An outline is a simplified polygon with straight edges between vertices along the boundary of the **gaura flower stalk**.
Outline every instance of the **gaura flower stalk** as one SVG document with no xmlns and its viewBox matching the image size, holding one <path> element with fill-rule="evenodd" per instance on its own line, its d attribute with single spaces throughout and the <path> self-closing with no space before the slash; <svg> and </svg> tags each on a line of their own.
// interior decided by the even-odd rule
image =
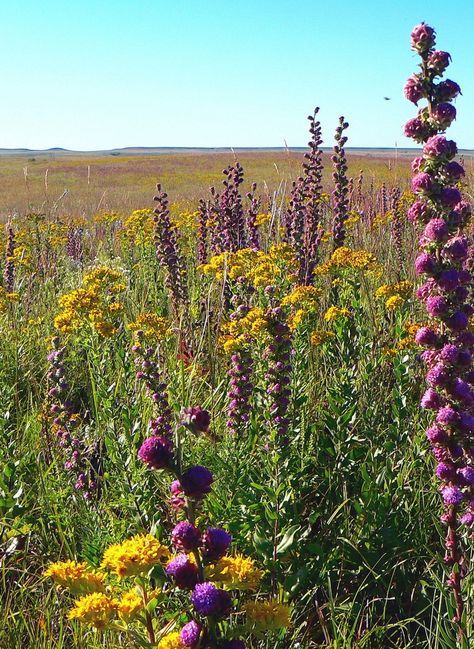
<svg viewBox="0 0 474 649">
<path fill-rule="evenodd" d="M 160 184 L 157 184 L 157 195 L 153 198 L 157 202 L 157 206 L 154 211 L 154 238 L 157 256 L 160 264 L 166 271 L 166 283 L 169 291 L 172 297 L 172 301 L 175 308 L 186 305 L 188 301 L 187 276 L 185 263 L 179 250 L 178 242 L 179 236 L 176 227 L 171 223 L 168 205 L 168 198 L 166 193 L 162 191 Z"/>
<path fill-rule="evenodd" d="M 336 249 L 344 245 L 346 232 L 344 226 L 348 216 L 348 194 L 347 161 L 344 148 L 348 138 L 343 134 L 349 125 L 344 119 L 344 117 L 339 117 L 339 125 L 336 129 L 335 138 L 336 142 L 332 159 L 334 167 L 333 176 L 334 183 L 333 200 L 333 209 L 334 211 L 332 232 L 333 236 L 333 249 Z"/>
<path fill-rule="evenodd" d="M 427 278 L 416 294 L 425 304 L 430 320 L 429 326 L 419 328 L 415 340 L 427 350 L 422 355 L 427 367 L 426 379 L 428 388 L 421 400 L 422 407 L 433 411 L 434 418 L 426 433 L 437 463 L 436 474 L 441 483 L 440 491 L 444 508 L 441 520 L 447 526 L 445 562 L 450 570 L 448 585 L 453 589 L 456 606 L 455 622 L 462 633 L 464 604 L 462 594 L 462 581 L 467 571 L 464 536 L 474 522 L 474 400 L 472 358 L 474 336 L 468 329 L 473 309 L 468 297 L 473 278 L 465 267 L 471 242 L 465 229 L 472 209 L 463 199 L 457 185 L 464 175 L 464 168 L 454 160 L 457 150 L 456 144 L 442 134 L 455 118 L 456 111 L 451 102 L 460 92 L 459 86 L 450 80 L 436 82 L 449 66 L 450 54 L 435 49 L 435 31 L 424 22 L 414 28 L 411 35 L 411 46 L 421 57 L 420 72 L 411 76 L 404 87 L 405 96 L 415 104 L 425 98 L 427 105 L 405 124 L 405 134 L 423 145 L 422 155 L 413 160 L 412 188 L 417 198 L 407 214 L 410 219 L 424 226 L 415 265 L 416 274 Z"/>
</svg>

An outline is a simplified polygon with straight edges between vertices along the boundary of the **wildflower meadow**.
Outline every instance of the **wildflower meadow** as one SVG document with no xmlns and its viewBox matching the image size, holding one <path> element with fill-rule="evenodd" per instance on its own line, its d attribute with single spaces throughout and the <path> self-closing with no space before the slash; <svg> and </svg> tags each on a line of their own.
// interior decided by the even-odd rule
<svg viewBox="0 0 474 649">
<path fill-rule="evenodd" d="M 447 75 L 452 55 L 437 48 L 435 29 L 423 22 L 410 33 L 416 69 L 406 81 L 406 135 L 414 140 L 414 155 L 396 161 L 355 158 L 350 154 L 351 122 L 343 116 L 335 123 L 332 151 L 323 151 L 319 108 L 310 111 L 306 153 L 288 158 L 284 175 L 266 159 L 219 153 L 212 173 L 187 158 L 194 184 L 179 192 L 172 170 L 140 186 L 140 192 L 97 201 L 84 191 L 79 200 L 23 200 L 18 210 L 9 194 L 2 212 L 0 311 L 0 431 L 0 649 L 409 649 L 467 649 L 474 646 L 472 555 L 474 512 L 474 373 L 472 195 L 471 158 L 461 156 L 448 131 L 463 103 L 460 86 Z"/>
</svg>

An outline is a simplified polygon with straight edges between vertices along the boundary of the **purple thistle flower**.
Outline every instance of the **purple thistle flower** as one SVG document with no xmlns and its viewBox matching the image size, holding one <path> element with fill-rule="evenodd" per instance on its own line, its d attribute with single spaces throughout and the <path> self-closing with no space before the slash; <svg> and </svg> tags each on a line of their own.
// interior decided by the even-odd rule
<svg viewBox="0 0 474 649">
<path fill-rule="evenodd" d="M 202 554 L 204 559 L 211 562 L 217 561 L 226 554 L 232 540 L 232 538 L 228 532 L 221 528 L 209 528 L 202 534 Z"/>
<path fill-rule="evenodd" d="M 411 33 L 411 47 L 420 54 L 424 54 L 430 50 L 435 44 L 435 30 L 424 22 L 414 27 Z"/>
<path fill-rule="evenodd" d="M 185 495 L 191 498 L 198 499 L 202 499 L 206 494 L 210 492 L 212 484 L 214 479 L 212 473 L 205 467 L 197 465 L 190 468 L 181 475 L 180 482 L 182 489 Z"/>
<path fill-rule="evenodd" d="M 180 633 L 180 639 L 182 644 L 186 647 L 195 647 L 198 643 L 200 636 L 202 628 L 200 624 L 193 620 L 184 625 Z"/>
<path fill-rule="evenodd" d="M 171 468 L 173 461 L 173 444 L 169 439 L 163 436 L 153 436 L 144 440 L 138 452 L 138 458 L 144 462 L 149 468 L 156 469 L 167 469 Z"/>
<path fill-rule="evenodd" d="M 188 521 L 182 521 L 176 525 L 171 534 L 172 544 L 186 552 L 190 552 L 197 549 L 199 547 L 201 540 L 201 535 L 198 529 L 193 524 Z"/>
<path fill-rule="evenodd" d="M 191 598 L 192 603 L 196 611 L 201 615 L 206 617 L 209 616 L 223 617 L 230 611 L 231 603 L 231 596 L 229 592 L 216 588 L 211 582 L 205 582 L 196 585 L 193 591 Z"/>
<path fill-rule="evenodd" d="M 184 589 L 192 589 L 198 582 L 199 577 L 197 565 L 189 559 L 186 554 L 179 554 L 167 565 L 165 571 L 168 576 L 173 578 L 178 587 Z"/>
</svg>

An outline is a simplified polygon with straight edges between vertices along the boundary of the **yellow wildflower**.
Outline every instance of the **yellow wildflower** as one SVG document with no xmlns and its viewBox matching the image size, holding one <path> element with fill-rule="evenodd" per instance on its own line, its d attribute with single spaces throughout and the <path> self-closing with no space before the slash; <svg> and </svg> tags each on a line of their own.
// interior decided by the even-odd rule
<svg viewBox="0 0 474 649">
<path fill-rule="evenodd" d="M 144 604 L 142 596 L 138 593 L 136 589 L 132 589 L 122 594 L 122 596 L 118 603 L 117 608 L 120 617 L 125 620 L 130 620 L 139 612 L 144 608 Z"/>
<path fill-rule="evenodd" d="M 74 606 L 68 613 L 68 619 L 76 619 L 80 621 L 91 625 L 98 629 L 102 629 L 106 627 L 109 622 L 115 617 L 118 604 L 117 600 L 110 597 L 102 593 L 95 592 L 83 596 L 75 601 Z"/>
<path fill-rule="evenodd" d="M 350 317 L 350 312 L 348 309 L 335 306 L 330 306 L 327 310 L 324 315 L 325 322 L 331 322 L 335 320 L 339 319 L 343 317 Z"/>
<path fill-rule="evenodd" d="M 338 247 L 332 254 L 329 260 L 316 268 L 314 273 L 323 274 L 335 269 L 347 270 L 366 271 L 379 271 L 380 267 L 374 255 L 368 251 L 362 250 L 353 250 L 347 247 Z"/>
<path fill-rule="evenodd" d="M 282 300 L 281 305 L 286 306 L 290 305 L 300 307 L 305 306 L 308 308 L 314 308 L 317 304 L 322 291 L 318 288 L 313 286 L 296 286 L 292 292 L 285 296 Z"/>
<path fill-rule="evenodd" d="M 158 316 L 156 313 L 143 313 L 138 315 L 135 321 L 129 324 L 128 327 L 131 331 L 135 332 L 140 330 L 144 332 L 146 338 L 155 342 L 163 341 L 170 333 L 171 329 L 171 324 L 166 318 Z"/>
<path fill-rule="evenodd" d="M 153 210 L 147 208 L 133 211 L 131 215 L 124 221 L 124 231 L 126 236 L 132 243 L 139 244 L 143 244 L 150 243 L 153 238 L 153 231 L 154 225 L 153 218 L 154 214 Z"/>
<path fill-rule="evenodd" d="M 392 296 L 386 300 L 385 304 L 386 308 L 390 311 L 393 311 L 405 303 L 405 300 L 399 295 L 394 295 Z"/>
<path fill-rule="evenodd" d="M 328 340 L 334 337 L 334 333 L 329 331 L 319 330 L 315 330 L 311 333 L 310 340 L 312 346 L 317 346 L 322 344 Z"/>
<path fill-rule="evenodd" d="M 156 649 L 185 649 L 185 645 L 181 642 L 180 637 L 180 632 L 175 631 L 168 634 L 163 637 L 159 642 Z"/>
<path fill-rule="evenodd" d="M 247 616 L 247 618 L 253 627 L 260 631 L 269 630 L 275 630 L 289 626 L 291 622 L 291 610 L 289 606 L 278 602 L 275 600 L 269 600 L 265 601 L 248 602 L 243 605 L 243 609 Z"/>
<path fill-rule="evenodd" d="M 159 540 L 149 534 L 139 534 L 119 544 L 114 544 L 110 546 L 105 550 L 101 566 L 115 573 L 120 577 L 136 575 L 147 571 L 153 566 L 165 562 L 169 557 L 169 552 L 167 548 L 161 544 Z"/>
<path fill-rule="evenodd" d="M 86 563 L 79 563 L 75 561 L 54 562 L 44 571 L 44 576 L 52 578 L 55 583 L 64 588 L 68 588 L 73 592 L 90 592 L 103 591 L 105 587 L 104 582 L 105 574 L 91 569 Z"/>
<path fill-rule="evenodd" d="M 257 226 L 261 226 L 269 222 L 270 221 L 272 216 L 270 212 L 266 212 L 268 213 L 260 213 L 255 216 L 255 223 Z"/>
<path fill-rule="evenodd" d="M 235 589 L 253 591 L 257 590 L 259 584 L 265 572 L 258 568 L 254 560 L 237 553 L 237 556 L 226 556 L 222 558 L 213 566 L 206 568 L 206 579 L 218 582 L 226 586 L 230 589 Z"/>
</svg>

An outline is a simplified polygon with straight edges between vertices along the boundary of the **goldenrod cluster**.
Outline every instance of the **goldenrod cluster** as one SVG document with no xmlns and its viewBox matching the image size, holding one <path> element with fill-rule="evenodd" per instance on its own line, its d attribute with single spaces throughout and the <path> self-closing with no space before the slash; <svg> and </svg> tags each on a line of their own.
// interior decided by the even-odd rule
<svg viewBox="0 0 474 649">
<path fill-rule="evenodd" d="M 225 586 L 229 589 L 235 589 L 252 591 L 256 591 L 264 573 L 261 569 L 258 568 L 254 560 L 237 553 L 237 556 L 226 556 L 222 558 L 214 565 L 206 568 L 206 579 L 217 582 Z"/>
<path fill-rule="evenodd" d="M 153 239 L 153 230 L 154 226 L 153 219 L 153 210 L 147 208 L 135 210 L 126 219 L 124 223 L 124 232 L 126 237 L 134 244 L 143 244 L 150 243 Z"/>
<path fill-rule="evenodd" d="M 117 295 L 125 290 L 124 277 L 121 272 L 102 266 L 96 268 L 84 276 L 82 286 L 60 297 L 59 304 L 61 311 L 54 320 L 55 327 L 64 334 L 79 330 L 84 324 L 89 324 L 102 336 L 109 337 L 115 334 L 117 330 L 116 325 L 117 314 L 123 310 L 123 304 L 116 300 Z"/>
<path fill-rule="evenodd" d="M 180 636 L 180 631 L 174 631 L 168 634 L 167 634 L 161 638 L 157 646 L 157 649 L 186 649 L 181 641 Z"/>
<path fill-rule="evenodd" d="M 93 217 L 93 221 L 98 224 L 106 225 L 110 225 L 119 220 L 121 216 L 117 212 L 111 211 L 101 210 Z"/>
<path fill-rule="evenodd" d="M 405 299 L 399 295 L 394 295 L 387 299 L 385 303 L 385 307 L 390 311 L 394 311 L 404 304 L 405 303 Z"/>
<path fill-rule="evenodd" d="M 156 343 L 165 340 L 169 335 L 171 331 L 171 324 L 169 320 L 154 313 L 143 313 L 137 316 L 136 320 L 128 325 L 129 329 L 134 332 L 139 331 L 143 331 L 146 339 L 150 342 Z"/>
<path fill-rule="evenodd" d="M 384 284 L 377 289 L 375 293 L 376 297 L 385 299 L 385 305 L 388 311 L 393 311 L 405 303 L 405 302 L 412 293 L 413 289 L 413 283 L 407 280 L 406 280 L 393 284 Z"/>
<path fill-rule="evenodd" d="M 134 588 L 122 594 L 121 598 L 117 604 L 117 610 L 121 618 L 128 621 L 134 618 L 144 607 L 144 603 L 142 595 Z"/>
<path fill-rule="evenodd" d="M 342 318 L 346 318 L 350 316 L 350 311 L 346 308 L 342 308 L 335 306 L 330 306 L 324 314 L 324 318 L 326 322 L 332 322 L 338 320 Z"/>
<path fill-rule="evenodd" d="M 415 335 L 420 327 L 424 326 L 423 324 L 409 321 L 407 321 L 404 326 L 405 335 L 392 347 L 386 346 L 383 350 L 383 354 L 388 357 L 394 357 L 399 353 L 416 347 Z"/>
<path fill-rule="evenodd" d="M 9 304 L 14 303 L 19 301 L 19 294 L 15 292 L 9 293 L 2 287 L 0 287 L 0 313 L 6 312 Z"/>
<path fill-rule="evenodd" d="M 101 567 L 111 571 L 120 577 L 131 576 L 147 572 L 152 566 L 166 562 L 170 555 L 169 550 L 164 546 L 156 538 L 149 534 L 139 534 L 119 544 L 114 544 L 108 547 L 104 553 Z"/>
<path fill-rule="evenodd" d="M 313 286 L 296 286 L 293 291 L 284 297 L 281 302 L 281 306 L 285 307 L 289 306 L 293 309 L 288 318 L 288 325 L 293 332 L 304 320 L 308 316 L 315 312 L 318 305 L 319 298 L 321 294 L 321 290 Z"/>
<path fill-rule="evenodd" d="M 248 343 L 253 339 L 258 339 L 267 331 L 268 324 L 262 307 L 254 307 L 248 311 L 246 315 L 226 323 L 222 327 L 223 336 L 220 341 L 226 353 L 231 353 Z"/>
<path fill-rule="evenodd" d="M 178 213 L 172 213 L 170 218 L 173 225 L 178 229 L 184 233 L 191 233 L 197 229 L 199 224 L 198 219 L 199 211 L 182 211 Z"/>
<path fill-rule="evenodd" d="M 260 213 L 255 216 L 255 223 L 257 226 L 261 226 L 267 223 L 271 220 L 272 215 L 269 211 L 265 213 Z"/>
<path fill-rule="evenodd" d="M 262 601 L 248 602 L 244 604 L 243 609 L 247 615 L 247 619 L 252 627 L 259 631 L 272 630 L 288 627 L 291 622 L 291 610 L 289 606 L 278 602 L 275 600 Z"/>
<path fill-rule="evenodd" d="M 332 254 L 328 261 L 320 265 L 315 269 L 315 273 L 320 274 L 324 274 L 336 269 L 343 270 L 352 270 L 370 272 L 380 272 L 380 267 L 375 256 L 371 253 L 365 250 L 353 250 L 347 247 L 338 247 Z"/>
<path fill-rule="evenodd" d="M 321 330 L 313 330 L 310 336 L 310 341 L 311 345 L 315 347 L 320 345 L 334 337 L 335 334 L 333 332 Z"/>
<path fill-rule="evenodd" d="M 103 593 L 98 592 L 94 592 L 83 596 L 75 601 L 73 608 L 68 612 L 68 618 L 72 620 L 76 619 L 80 621 L 91 625 L 98 629 L 102 629 L 106 627 L 109 622 L 115 617 L 118 605 L 117 600 Z"/>
<path fill-rule="evenodd" d="M 67 561 L 63 562 L 52 563 L 44 573 L 44 577 L 50 577 L 58 586 L 69 589 L 74 593 L 102 592 L 105 588 L 104 581 L 105 577 L 105 573 L 93 570 L 85 563 L 79 563 L 75 561 Z"/>
</svg>

